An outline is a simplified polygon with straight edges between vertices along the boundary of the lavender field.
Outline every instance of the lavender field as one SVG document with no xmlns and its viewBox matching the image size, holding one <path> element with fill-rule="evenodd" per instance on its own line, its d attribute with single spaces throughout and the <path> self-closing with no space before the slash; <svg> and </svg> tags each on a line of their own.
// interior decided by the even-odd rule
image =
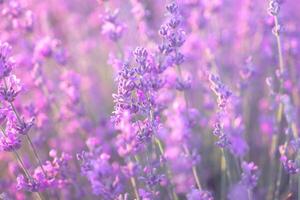
<svg viewBox="0 0 300 200">
<path fill-rule="evenodd" d="M 0 200 L 300 200 L 300 0 L 295 0 L 0 0 Z"/>
</svg>

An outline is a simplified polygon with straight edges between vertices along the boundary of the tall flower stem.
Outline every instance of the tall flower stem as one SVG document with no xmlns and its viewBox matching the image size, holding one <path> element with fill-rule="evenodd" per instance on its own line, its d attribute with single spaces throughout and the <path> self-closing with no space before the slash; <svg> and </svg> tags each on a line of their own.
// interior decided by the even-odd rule
<svg viewBox="0 0 300 200">
<path fill-rule="evenodd" d="M 221 181 L 220 192 L 221 190 L 220 194 L 220 198 L 221 200 L 225 200 L 226 194 L 226 167 L 227 169 L 226 165 L 226 161 L 224 155 L 223 157 L 223 152 L 222 150 L 221 163 L 220 161 L 221 173 Z"/>
<path fill-rule="evenodd" d="M 26 137 L 26 138 L 28 142 L 29 143 L 32 150 L 36 159 L 37 160 L 39 165 L 41 168 L 41 169 L 46 177 L 47 177 L 47 175 L 44 169 L 41 161 L 37 153 L 37 151 L 30 137 L 27 132 Z M 9 102 L 10 105 L 13 111 L 17 118 L 18 122 L 18 123 L 22 124 L 23 123 L 20 116 L 13 103 L 14 102 Z M 8 89 L 7 82 L 5 78 L 4 80 L 4 84 L 6 89 Z"/>
<path fill-rule="evenodd" d="M 284 75 L 283 74 L 285 70 L 283 58 L 282 45 L 281 39 L 279 31 L 280 28 L 278 16 L 278 13 L 274 13 L 272 14 L 274 21 L 274 27 L 273 32 L 276 38 L 276 42 L 278 58 L 278 62 L 280 75 Z M 275 192 L 274 196 L 275 200 L 276 198 L 278 199 L 280 183 L 281 182 L 282 168 L 281 164 L 278 170 L 278 173 L 275 185 Z M 276 115 L 276 122 L 280 131 L 280 125 L 282 120 L 284 108 L 284 106 L 282 102 L 280 102 L 278 108 Z M 279 143 L 279 135 L 273 134 L 272 139 L 272 154 L 275 154 L 276 152 L 277 147 Z M 283 82 L 282 78 L 279 78 L 279 94 L 283 94 Z M 270 188 L 274 187 L 271 185 L 273 185 L 271 180 L 273 175 L 271 173 L 270 180 Z M 271 172 L 273 171 L 274 163 L 271 167 Z M 272 192 L 272 189 L 270 189 L 269 192 Z M 287 142 L 286 140 L 285 145 Z"/>
<path fill-rule="evenodd" d="M 284 65 L 282 49 L 281 38 L 279 34 L 280 33 L 276 33 L 275 35 L 276 39 L 278 55 L 278 62 L 279 66 L 280 74 L 283 74 L 285 70 Z M 283 105 L 282 101 L 279 105 L 278 111 L 277 114 L 277 122 L 281 122 L 283 114 Z M 280 25 L 279 24 L 278 16 L 274 16 L 275 29 L 279 29 Z M 284 80 L 280 79 L 280 85 L 279 92 L 282 93 L 283 85 L 283 81 Z"/>
<path fill-rule="evenodd" d="M 46 177 L 47 177 L 47 175 L 45 169 L 44 169 L 41 161 L 39 157 L 36 149 L 32 141 L 30 136 L 27 133 L 26 136 L 25 136 L 33 152 L 36 159 L 37 160 L 40 167 Z M 10 104 L 14 112 L 17 117 L 19 123 L 22 123 L 21 119 L 18 112 L 17 111 L 13 103 L 11 101 Z"/>
<path fill-rule="evenodd" d="M 230 185 L 231 183 L 232 185 L 232 176 L 231 172 L 229 168 L 229 164 L 227 163 L 229 163 L 229 159 L 227 155 L 227 151 L 226 153 L 224 149 L 220 150 L 222 151 L 222 156 L 224 160 L 223 162 L 225 163 L 223 164 L 225 168 L 226 174 Z"/>
<path fill-rule="evenodd" d="M 276 183 L 274 196 L 274 200 L 278 200 L 279 198 L 280 189 L 282 174 L 283 169 L 281 163 L 280 165 L 278 171 Z M 286 147 L 287 143 L 287 141 L 285 144 Z"/>
<path fill-rule="evenodd" d="M 222 173 L 221 180 L 221 196 L 222 198 L 226 198 L 226 176 L 230 185 L 233 181 L 232 177 L 232 174 L 229 166 L 230 164 L 230 159 L 228 153 L 222 147 L 221 152 L 221 161 L 220 165 Z M 208 58 L 210 65 L 212 66 L 211 71 L 214 73 L 218 73 L 218 66 L 217 64 L 214 56 L 209 48 L 207 48 L 206 51 L 206 55 Z M 236 166 L 236 172 L 237 174 L 241 174 L 241 170 L 240 161 L 243 161 L 234 157 L 234 163 Z"/>
<path fill-rule="evenodd" d="M 162 143 L 158 137 L 157 138 L 155 133 L 153 144 L 154 142 L 158 148 L 160 155 L 164 157 L 164 148 Z M 171 183 L 173 177 L 172 173 L 168 166 L 166 165 L 168 164 L 164 164 L 164 166 L 163 166 L 165 169 L 167 176 Z M 171 184 L 169 189 L 171 194 L 172 195 L 168 195 L 171 196 L 174 200 L 178 200 L 178 197 L 175 190 L 174 191 L 174 187 L 173 184 Z M 150 119 L 153 120 L 153 113 L 154 112 L 150 111 Z"/>
<path fill-rule="evenodd" d="M 298 131 L 297 126 L 295 122 L 294 121 L 291 125 L 291 129 L 293 133 L 294 138 L 296 139 L 300 138 L 298 136 Z M 297 186 L 298 192 L 298 200 L 300 200 L 300 173 L 297 178 L 297 180 L 298 188 Z M 297 159 L 299 163 L 300 160 L 300 152 L 298 148 L 297 152 L 296 161 Z M 289 178 L 292 179 L 292 177 Z"/>
<path fill-rule="evenodd" d="M 130 179 L 134 192 L 136 199 L 136 200 L 140 200 L 139 194 L 138 191 L 136 182 L 134 177 L 131 177 Z"/>
<path fill-rule="evenodd" d="M 285 68 L 284 64 L 282 47 L 282 43 L 280 35 L 280 29 L 279 18 L 278 16 L 279 12 L 277 11 L 277 14 L 276 12 L 271 15 L 273 15 L 274 23 L 274 27 L 273 32 L 276 38 L 277 51 L 278 55 L 278 61 L 280 76 L 284 74 L 286 69 Z M 276 117 L 278 125 L 281 123 L 284 112 L 284 106 L 283 102 L 280 102 L 278 109 L 277 115 Z M 276 182 L 275 200 L 279 198 L 279 193 L 282 170 L 282 166 L 280 166 L 278 177 L 278 179 Z M 293 134 L 294 139 L 298 139 L 297 125 L 296 126 L 295 122 L 291 122 L 290 126 L 292 130 Z M 283 81 L 284 81 L 282 77 L 279 77 L 279 94 L 283 94 Z M 288 140 L 287 136 L 284 144 L 286 147 Z M 300 175 L 298 175 L 298 187 L 300 182 Z M 275 148 L 276 146 L 276 149 L 279 142 L 277 140 Z M 299 186 L 298 188 L 298 193 L 300 192 L 300 188 Z M 278 11 L 279 9 L 279 4 L 277 1 L 278 5 Z M 299 155 L 299 150 L 297 154 Z M 300 197 L 297 198 L 300 199 Z M 271 9 L 273 8 L 272 6 Z"/>
<path fill-rule="evenodd" d="M 161 142 L 158 138 L 155 138 L 155 142 L 157 145 L 161 155 L 163 156 L 164 154 L 164 150 L 163 146 Z M 178 200 L 179 199 L 174 189 L 173 184 L 171 184 L 171 189 L 172 197 L 174 200 Z M 166 165 L 165 166 L 165 167 L 167 174 L 169 180 L 171 181 L 173 176 L 172 173 Z"/>
<path fill-rule="evenodd" d="M 197 169 L 195 165 L 193 165 L 192 168 L 193 176 L 195 180 L 196 184 L 199 190 L 200 189 L 202 188 L 199 177 L 197 171 Z M 186 107 L 186 117 L 189 118 L 189 107 L 187 95 L 185 91 L 183 91 L 183 94 Z M 180 80 L 184 80 L 183 79 L 182 71 L 180 65 L 176 65 L 177 70 Z M 191 154 L 187 146 L 185 145 L 183 147 L 185 152 L 189 157 Z"/>
<path fill-rule="evenodd" d="M 26 175 L 27 179 L 31 180 L 33 179 L 30 174 L 26 168 L 24 163 L 21 157 L 17 151 L 18 150 L 13 150 L 13 152 L 14 156 L 18 163 L 20 167 L 24 173 Z M 4 136 L 2 137 L 7 137 L 7 136 L 4 129 L 2 128 L 4 127 L 0 127 L 2 135 Z M 40 193 L 38 192 L 36 192 L 37 196 L 39 200 L 42 200 L 42 197 Z"/>
</svg>

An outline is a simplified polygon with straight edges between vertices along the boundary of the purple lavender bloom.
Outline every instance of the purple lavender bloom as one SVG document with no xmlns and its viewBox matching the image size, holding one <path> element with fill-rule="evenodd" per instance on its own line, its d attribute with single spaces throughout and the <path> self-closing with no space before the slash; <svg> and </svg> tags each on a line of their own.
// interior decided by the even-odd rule
<svg viewBox="0 0 300 200">
<path fill-rule="evenodd" d="M 39 174 L 35 174 L 35 178 L 31 179 L 26 178 L 22 175 L 19 175 L 17 178 L 17 190 L 22 190 L 32 192 L 36 192 L 44 190 L 49 187 L 52 183 L 52 180 L 47 180 L 44 175 L 43 173 L 37 173 Z"/>
<path fill-rule="evenodd" d="M 162 182 L 165 177 L 163 174 L 159 174 L 158 169 L 157 169 L 154 164 L 153 166 L 148 166 L 143 169 L 143 174 L 145 175 L 138 178 L 148 186 L 146 187 L 153 188 L 157 186 Z"/>
<path fill-rule="evenodd" d="M 50 37 L 46 37 L 44 38 L 37 42 L 37 43 L 34 50 L 34 58 L 35 60 L 39 60 L 42 57 L 50 57 L 52 54 L 52 50 L 51 43 L 52 41 Z"/>
<path fill-rule="evenodd" d="M 81 172 L 88 180 L 90 182 L 93 193 L 94 194 L 103 198 L 108 199 L 113 199 L 120 195 L 122 191 L 120 172 L 117 170 L 119 169 L 109 163 L 110 155 L 100 151 L 102 150 L 98 147 L 91 149 L 89 153 L 84 151 L 77 155 L 77 159 L 81 162 Z"/>
<path fill-rule="evenodd" d="M 23 117 L 20 122 L 17 122 L 16 127 L 15 127 L 19 134 L 24 135 L 28 134 L 29 130 L 33 127 L 34 123 L 34 118 L 30 119 L 32 120 L 26 121 L 25 120 Z"/>
<path fill-rule="evenodd" d="M 12 152 L 13 151 L 18 150 L 21 146 L 21 141 L 20 137 L 15 131 L 11 130 L 10 131 L 6 131 L 5 135 L 2 135 L 0 138 L 0 146 L 1 150 L 6 151 Z"/>
<path fill-rule="evenodd" d="M 248 162 L 243 162 L 242 165 L 242 169 L 243 171 L 241 177 L 241 183 L 245 185 L 246 187 L 251 189 L 255 187 L 257 184 L 259 176 L 258 175 L 258 168 L 253 162 L 247 163 Z"/>
<path fill-rule="evenodd" d="M 0 0 L 0 122 L 2 133 L 0 137 L 0 198 L 17 200 L 34 199 L 40 195 L 41 199 L 67 199 L 142 200 L 173 199 L 210 200 L 214 198 L 231 200 L 296 199 L 300 162 L 299 116 L 300 112 L 300 31 L 300 4 L 296 1 L 274 0 L 265 1 L 255 0 L 170 0 L 165 7 L 160 0 L 103 0 L 91 1 L 69 0 L 60 1 L 20 0 Z M 219 147 L 226 153 L 221 155 Z M 78 155 L 77 160 L 70 155 Z"/>
<path fill-rule="evenodd" d="M 56 155 L 58 154 L 53 150 L 49 152 L 51 157 L 52 157 L 52 161 L 46 161 L 44 165 L 43 163 L 43 169 L 45 170 L 45 174 L 41 167 L 36 168 L 33 173 L 32 176 L 28 177 L 24 177 L 23 175 L 19 175 L 17 178 L 17 189 L 20 190 L 26 191 L 33 192 L 43 191 L 50 188 L 62 188 L 67 186 L 71 184 L 70 170 L 68 164 L 68 163 L 71 158 L 71 156 L 67 154 L 63 153 L 60 157 Z"/>
<path fill-rule="evenodd" d="M 8 76 L 9 76 L 10 73 L 14 65 L 14 63 L 12 59 L 10 58 L 11 46 L 7 43 L 1 43 L 0 41 L 0 79 L 2 79 Z"/>
<path fill-rule="evenodd" d="M 174 2 L 171 3 L 166 6 L 167 11 L 171 13 L 172 14 L 176 14 L 178 11 L 178 5 Z"/>
<path fill-rule="evenodd" d="M 290 147 L 291 146 L 286 146 L 282 145 L 279 147 L 280 157 L 280 161 L 283 166 L 285 170 L 288 174 L 296 174 L 298 173 L 300 169 L 297 162 L 293 160 L 288 158 L 288 151 Z M 296 152 L 298 150 L 297 148 Z M 292 148 L 291 150 L 293 150 Z M 293 149 L 293 146 L 292 147 Z"/>
<path fill-rule="evenodd" d="M 66 65 L 68 60 L 68 54 L 66 50 L 63 46 L 62 42 L 59 40 L 55 40 L 53 41 L 52 42 L 52 47 L 53 57 L 58 64 L 62 65 Z"/>
<path fill-rule="evenodd" d="M 15 99 L 17 95 L 18 95 L 22 88 L 20 81 L 16 76 L 11 74 L 0 87 L 0 98 L 4 100 L 9 102 L 13 102 Z"/>
<path fill-rule="evenodd" d="M 119 10 L 115 10 L 112 12 L 106 12 L 106 14 L 104 18 L 104 22 L 102 26 L 102 34 L 106 35 L 110 38 L 109 39 L 115 42 L 119 40 L 121 38 L 125 28 L 125 25 L 117 21 L 117 17 L 119 13 Z"/>
<path fill-rule="evenodd" d="M 218 105 L 222 110 L 225 107 L 228 101 L 228 100 L 232 94 L 232 92 L 224 85 L 219 77 L 213 74 L 211 74 L 209 78 L 211 84 L 211 88 L 217 96 L 218 98 Z"/>
<path fill-rule="evenodd" d="M 278 0 L 270 0 L 269 5 L 269 9 L 268 7 L 269 14 L 273 16 L 277 16 L 279 14 L 280 8 L 280 1 Z"/>
</svg>

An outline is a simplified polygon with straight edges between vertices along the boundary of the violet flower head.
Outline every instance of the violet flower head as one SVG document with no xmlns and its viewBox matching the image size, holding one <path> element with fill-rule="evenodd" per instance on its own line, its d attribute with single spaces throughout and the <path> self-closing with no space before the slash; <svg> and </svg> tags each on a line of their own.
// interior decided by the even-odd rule
<svg viewBox="0 0 300 200">
<path fill-rule="evenodd" d="M 232 94 L 232 92 L 228 89 L 226 85 L 224 85 L 219 77 L 213 74 L 212 73 L 209 77 L 210 82 L 211 84 L 211 88 L 216 95 L 217 95 L 218 99 L 218 104 L 219 108 L 223 109 L 225 108 L 228 101 L 228 100 Z"/>
<path fill-rule="evenodd" d="M 15 128 L 19 134 L 24 135 L 28 134 L 29 130 L 33 127 L 34 123 L 34 118 L 32 118 L 28 121 L 24 121 L 26 120 L 23 118 L 21 118 L 21 120 L 16 122 L 15 127 Z"/>
<path fill-rule="evenodd" d="M 17 178 L 17 190 L 22 190 L 31 192 L 35 192 L 42 191 L 49 187 L 52 183 L 52 181 L 46 179 L 43 173 L 37 173 L 39 174 L 35 174 L 35 178 L 31 179 L 30 177 L 29 179 L 23 176 L 24 175 L 19 175 Z"/>
<path fill-rule="evenodd" d="M 98 147 L 94 149 L 92 149 L 88 152 L 83 151 L 83 152 L 77 155 L 77 159 L 81 162 L 81 172 L 88 180 L 90 182 L 93 193 L 94 194 L 101 197 L 105 199 L 113 199 L 120 195 L 122 190 L 121 180 L 119 169 L 114 166 L 110 163 L 110 157 L 107 153 L 101 152 L 102 150 Z"/>
<path fill-rule="evenodd" d="M 68 162 L 70 161 L 71 157 L 70 155 L 63 153 L 62 153 L 60 157 L 58 156 L 56 152 L 52 150 L 51 152 L 50 150 L 50 156 L 52 157 L 52 161 L 46 161 L 43 165 L 43 169 L 45 170 L 45 174 L 41 167 L 36 168 L 33 173 L 32 176 L 28 177 L 24 177 L 23 175 L 19 175 L 17 178 L 17 189 L 20 190 L 26 191 L 33 192 L 43 191 L 50 188 L 62 188 L 67 186 L 71 184 L 71 179 L 69 173 L 70 173 L 70 169 L 68 169 Z"/>
<path fill-rule="evenodd" d="M 10 58 L 11 46 L 7 43 L 1 43 L 0 41 L 0 78 L 1 80 L 9 75 L 14 65 L 14 63 L 11 57 Z"/>
<path fill-rule="evenodd" d="M 270 0 L 268 10 L 270 15 L 273 16 L 277 16 L 279 14 L 280 8 L 280 0 Z"/>
<path fill-rule="evenodd" d="M 119 122 L 121 114 L 125 111 L 129 111 L 132 115 L 136 115 L 140 114 L 145 117 L 145 120 L 138 120 L 140 121 L 144 121 L 145 124 L 144 129 L 147 130 L 151 130 L 151 124 L 153 119 L 147 120 L 147 118 L 151 118 L 151 113 L 155 106 L 155 101 L 154 99 L 156 91 L 162 87 L 162 82 L 159 77 L 153 69 L 153 66 L 150 60 L 146 49 L 138 47 L 133 53 L 135 57 L 136 65 L 124 64 L 122 69 L 119 73 L 117 79 L 118 85 L 118 89 L 117 94 L 113 94 L 115 104 L 114 119 L 115 122 Z"/>
<path fill-rule="evenodd" d="M 0 0 L 0 181 L 0 199 L 24 200 L 39 197 L 43 199 L 163 200 L 201 200 L 224 199 L 235 200 L 296 199 L 300 166 L 299 116 L 300 112 L 300 24 L 299 1 L 273 0 L 264 1 L 258 0 L 171 0 L 163 2 L 158 0 L 98 0 L 94 1 L 64 0 L 41 1 L 37 0 Z"/>
<path fill-rule="evenodd" d="M 0 136 L 0 146 L 1 150 L 6 151 L 12 152 L 13 151 L 18 150 L 21 146 L 21 139 L 19 135 L 14 131 L 12 130 L 8 130 L 10 131 L 5 131 L 5 136 L 4 134 Z"/>
<path fill-rule="evenodd" d="M 19 93 L 22 89 L 22 86 L 20 82 L 20 78 L 19 80 L 15 75 L 11 74 L 6 80 L 4 80 L 0 87 L 0 99 L 2 99 L 8 102 L 13 102 Z"/>
<path fill-rule="evenodd" d="M 162 42 L 158 45 L 158 49 L 160 54 L 158 61 L 158 69 L 160 73 L 164 72 L 166 69 L 175 65 L 181 65 L 185 60 L 184 56 L 180 51 L 180 47 L 182 47 L 186 39 L 186 32 L 180 27 L 182 19 L 182 17 L 179 11 L 177 3 L 173 2 L 168 4 L 166 8 L 168 12 L 168 17 L 165 23 L 161 25 L 159 30 L 159 34 L 162 38 Z M 189 88 L 188 84 L 182 80 L 177 79 L 177 90 L 184 90 Z"/>
<path fill-rule="evenodd" d="M 227 87 L 225 84 L 223 84 L 219 76 L 212 74 L 210 74 L 209 79 L 211 85 L 210 86 L 211 90 L 217 95 L 217 100 L 218 106 L 217 117 L 216 121 L 214 125 L 213 134 L 218 137 L 218 142 L 217 140 L 216 145 L 222 148 L 225 148 L 230 147 L 231 143 L 230 139 L 228 135 L 224 130 L 223 119 L 223 117 L 227 115 L 226 112 L 226 108 L 228 105 L 229 100 L 232 95 L 232 93 Z"/>
<path fill-rule="evenodd" d="M 243 170 L 241 177 L 241 183 L 245 185 L 248 188 L 254 188 L 257 184 L 259 176 L 258 175 L 258 168 L 253 162 L 247 163 L 248 162 L 243 162 L 242 165 L 242 172 Z"/>
<path fill-rule="evenodd" d="M 146 184 L 149 188 L 153 188 L 157 186 L 162 182 L 165 177 L 164 175 L 159 173 L 158 169 L 154 166 L 150 166 L 149 168 L 148 166 L 143 169 L 143 173 L 146 175 L 144 176 L 139 177 L 139 181 L 140 180 Z"/>
<path fill-rule="evenodd" d="M 300 168 L 297 162 L 290 158 L 293 155 L 290 155 L 288 150 L 291 150 L 292 153 L 295 154 L 295 151 L 292 145 L 292 148 L 291 149 L 289 144 L 288 146 L 281 145 L 279 148 L 280 157 L 280 161 L 283 166 L 285 170 L 288 174 L 297 174 L 299 172 Z"/>
<path fill-rule="evenodd" d="M 116 42 L 121 38 L 125 28 L 125 25 L 122 23 L 118 22 L 117 18 L 119 13 L 119 10 L 115 10 L 111 12 L 107 11 L 105 16 L 103 17 L 104 22 L 102 26 L 102 34 L 107 35 L 109 38 L 111 40 L 115 42 Z"/>
</svg>

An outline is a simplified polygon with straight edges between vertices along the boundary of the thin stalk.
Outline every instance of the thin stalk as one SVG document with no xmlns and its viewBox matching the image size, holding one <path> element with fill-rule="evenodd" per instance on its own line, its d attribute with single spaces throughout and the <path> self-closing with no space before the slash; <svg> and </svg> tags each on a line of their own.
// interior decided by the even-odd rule
<svg viewBox="0 0 300 200">
<path fill-rule="evenodd" d="M 222 152 L 222 156 L 225 162 L 225 166 L 226 172 L 230 186 L 232 182 L 232 177 L 231 172 L 229 168 L 229 164 L 227 163 L 229 163 L 229 159 L 227 155 L 227 154 L 224 149 L 221 149 Z"/>
<path fill-rule="evenodd" d="M 275 34 L 277 46 L 278 56 L 279 68 L 281 76 L 283 74 L 285 70 L 283 58 L 282 45 L 280 34 L 277 31 Z M 280 166 L 277 182 L 276 187 L 275 195 L 275 199 L 278 199 L 279 197 L 279 190 L 281 178 L 282 170 L 282 166 Z M 283 103 L 281 102 L 279 106 L 278 112 L 277 115 L 277 122 L 280 123 L 282 119 L 284 107 Z M 295 123 L 294 122 L 291 124 L 291 128 L 293 133 L 294 138 L 297 139 L 298 137 L 297 127 Z M 279 26 L 279 20 L 277 15 L 275 15 L 274 18 L 275 29 L 278 30 Z M 281 79 L 279 79 L 280 85 L 279 92 L 282 93 L 283 87 L 283 80 Z M 298 175 L 298 195 L 300 191 L 300 186 L 299 188 L 300 182 L 300 175 Z M 288 142 L 286 138 L 285 146 L 286 146 Z M 300 200 L 300 196 L 299 195 L 298 200 Z"/>
<path fill-rule="evenodd" d="M 35 147 L 29 135 L 27 134 L 26 133 L 26 138 L 32 148 L 34 154 L 36 159 L 37 159 L 38 162 L 40 167 L 41 167 L 41 169 L 46 177 L 47 177 L 46 171 L 45 170 L 39 157 Z"/>
<path fill-rule="evenodd" d="M 199 177 L 197 171 L 197 169 L 195 165 L 193 165 L 192 168 L 193 177 L 194 177 L 196 184 L 199 190 L 200 189 L 202 188 Z M 186 107 L 186 114 L 187 116 L 185 117 L 189 117 L 189 115 L 188 111 L 189 107 L 187 95 L 185 91 L 183 91 L 184 99 Z M 180 65 L 176 65 L 180 80 L 183 80 L 182 71 Z M 183 147 L 188 156 L 190 156 L 191 155 L 189 150 L 187 146 L 185 144 Z"/>
<path fill-rule="evenodd" d="M 192 168 L 193 175 L 197 186 L 199 188 L 197 189 L 202 189 L 202 187 L 200 181 L 200 180 L 197 173 L 197 169 L 195 165 L 193 165 Z M 189 150 L 187 146 L 185 145 L 184 144 L 184 149 L 186 154 L 189 156 L 191 155 Z"/>
<path fill-rule="evenodd" d="M 42 165 L 42 163 L 37 153 L 35 146 L 34 146 L 30 137 L 27 132 L 26 137 L 26 138 L 28 142 L 30 145 L 35 157 L 38 162 L 38 163 L 41 168 L 41 169 L 46 177 L 47 177 L 47 175 Z M 13 111 L 16 116 L 19 123 L 21 124 L 23 123 L 20 116 L 13 103 L 11 102 L 9 102 L 10 105 Z M 5 78 L 4 79 L 4 84 L 6 89 L 8 89 L 7 82 Z"/>
<path fill-rule="evenodd" d="M 281 75 L 283 74 L 285 70 L 284 65 L 282 48 L 282 44 L 280 35 L 277 31 L 279 28 L 279 22 L 278 17 L 276 14 L 274 17 L 275 34 L 277 47 L 278 59 L 279 68 L 280 74 Z M 279 198 L 279 193 L 281 181 L 282 171 L 282 166 L 280 165 L 276 183 L 275 190 L 275 194 L 274 196 L 275 200 Z M 282 120 L 283 114 L 284 106 L 282 102 L 280 102 L 277 113 L 276 118 L 276 120 L 279 126 Z M 281 95 L 283 88 L 283 81 L 280 77 L 279 82 L 279 92 Z M 275 145 L 275 149 L 277 149 L 277 146 L 279 142 L 277 141 Z M 285 144 L 286 146 L 287 144 L 287 138 Z M 276 137 L 274 134 L 273 137 Z"/>
<path fill-rule="evenodd" d="M 228 166 L 230 161 L 226 152 L 222 149 L 221 150 L 221 169 L 224 169 L 228 172 L 226 172 L 228 179 L 228 180 L 231 185 L 232 181 L 232 176 L 230 170 L 230 169 Z M 215 73 L 218 73 L 218 66 L 215 59 L 213 54 L 212 54 L 210 49 L 208 47 L 206 50 L 206 56 L 207 56 L 209 61 L 211 65 L 212 66 L 211 71 Z M 236 164 L 236 172 L 237 174 L 241 174 L 241 167 L 239 162 L 240 161 L 235 158 L 234 159 L 234 164 Z M 226 183 L 226 180 L 221 180 L 221 185 L 224 183 L 222 182 Z M 221 178 L 223 178 L 222 176 Z"/>
<path fill-rule="evenodd" d="M 284 64 L 283 59 L 282 46 L 281 39 L 280 35 L 276 33 L 275 36 L 276 36 L 277 48 L 278 52 L 279 66 L 281 74 L 283 71 L 284 73 Z M 279 21 L 277 16 L 274 16 L 275 29 L 277 29 L 279 26 Z"/>
<path fill-rule="evenodd" d="M 300 175 L 298 175 L 298 200 L 300 200 Z"/>
<path fill-rule="evenodd" d="M 140 200 L 139 194 L 138 191 L 136 182 L 134 177 L 131 177 L 130 179 L 134 192 L 136 199 L 136 200 Z"/>
<path fill-rule="evenodd" d="M 247 193 L 248 191 L 248 200 L 252 200 L 253 198 L 253 196 L 252 189 L 248 189 Z"/>
<path fill-rule="evenodd" d="M 298 139 L 298 131 L 297 126 L 295 122 L 294 121 L 291 125 L 291 129 L 294 137 L 296 139 Z M 298 200 L 300 200 L 300 175 L 298 175 L 297 179 L 298 185 L 297 190 L 298 188 Z M 299 162 L 300 158 L 300 152 L 299 149 L 297 153 L 297 158 L 296 158 Z M 292 179 L 292 177 L 289 178 Z"/>
<path fill-rule="evenodd" d="M 32 180 L 33 179 L 30 174 L 26 168 L 24 163 L 21 157 L 16 150 L 13 150 L 13 152 L 14 156 L 18 163 L 21 168 L 26 176 L 28 180 Z M 4 129 L 1 127 L 0 127 L 2 135 L 4 136 L 2 137 L 7 137 L 7 136 Z M 39 192 L 35 192 L 37 195 L 38 199 L 42 200 L 42 197 L 40 193 Z"/>
<path fill-rule="evenodd" d="M 269 186 L 267 198 L 268 200 L 272 200 L 273 198 L 273 194 L 275 185 L 273 184 L 275 181 L 273 177 L 274 177 L 276 172 L 275 165 L 276 162 L 275 157 L 276 151 L 278 140 L 278 134 L 274 134 L 272 137 L 271 148 L 270 153 L 270 157 L 271 167 L 269 177 L 268 184 Z"/>
<path fill-rule="evenodd" d="M 221 182 L 220 191 L 221 189 L 220 198 L 221 200 L 225 200 L 226 196 L 226 161 L 224 156 L 221 156 L 221 164 L 220 162 L 221 166 L 220 165 L 221 169 Z"/>
<path fill-rule="evenodd" d="M 280 190 L 281 180 L 282 172 L 283 170 L 281 164 L 279 167 L 278 178 L 277 176 L 276 187 L 274 196 L 274 200 L 279 200 L 279 196 Z"/>
<path fill-rule="evenodd" d="M 29 143 L 32 150 L 36 159 L 37 160 L 40 167 L 46 177 L 47 177 L 47 175 L 45 169 L 44 169 L 41 161 L 39 157 L 36 149 L 29 135 L 28 134 L 27 132 L 26 137 L 26 138 L 28 142 Z M 15 114 L 16 115 L 19 122 L 20 123 L 22 123 L 21 119 L 18 112 L 17 111 L 13 103 L 11 101 L 10 104 Z"/>
<path fill-rule="evenodd" d="M 155 138 L 155 142 L 157 145 L 161 155 L 164 155 L 164 150 L 163 146 L 161 142 L 158 138 Z M 179 199 L 174 189 L 173 184 L 171 184 L 171 190 L 172 196 L 174 200 L 178 200 Z M 165 167 L 167 174 L 168 177 L 171 182 L 172 179 L 172 174 L 168 167 L 166 165 Z"/>
<path fill-rule="evenodd" d="M 279 197 L 281 182 L 283 169 L 281 164 L 280 163 L 279 170 L 277 178 L 275 192 L 274 196 L 274 200 L 279 200 Z M 286 147 L 288 144 L 288 139 L 287 137 L 284 145 Z"/>
<path fill-rule="evenodd" d="M 32 179 L 23 162 L 17 151 L 14 150 L 13 152 L 16 160 L 17 160 L 21 168 L 25 174 L 28 179 Z"/>
<path fill-rule="evenodd" d="M 283 74 L 285 69 L 284 68 L 283 56 L 282 49 L 281 38 L 279 34 L 280 33 L 276 33 L 275 35 L 276 39 L 278 55 L 278 62 L 279 66 L 280 74 Z M 282 102 L 280 102 L 277 115 L 277 121 L 280 122 L 281 122 L 283 114 L 284 107 Z M 277 16 L 274 16 L 275 28 L 276 30 L 278 26 L 279 28 L 279 21 Z M 279 82 L 280 82 L 279 91 L 281 93 L 282 93 L 283 83 L 282 79 L 280 79 Z"/>
<path fill-rule="evenodd" d="M 241 165 L 240 163 L 244 162 L 243 161 L 243 159 L 239 159 L 235 157 L 234 159 L 237 171 L 239 177 L 239 174 L 240 176 L 242 172 Z"/>
</svg>

